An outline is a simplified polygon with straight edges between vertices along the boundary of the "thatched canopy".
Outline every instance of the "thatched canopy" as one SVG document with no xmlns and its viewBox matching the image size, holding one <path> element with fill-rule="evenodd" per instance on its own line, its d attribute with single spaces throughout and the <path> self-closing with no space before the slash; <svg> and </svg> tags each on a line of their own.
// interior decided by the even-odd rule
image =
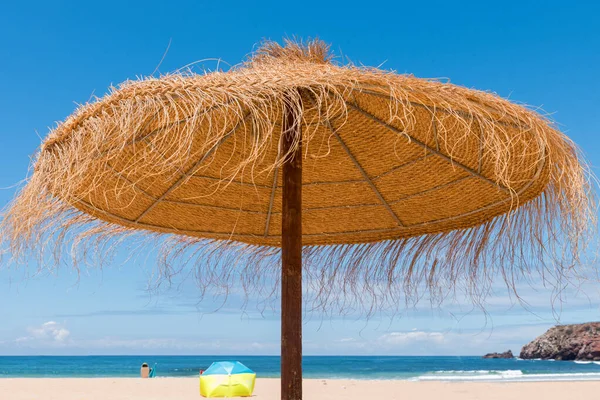
<svg viewBox="0 0 600 400">
<path fill-rule="evenodd" d="M 351 284 L 414 287 L 415 281 L 454 282 L 461 277 L 473 282 L 495 271 L 526 272 L 532 267 L 560 271 L 575 264 L 594 217 L 585 167 L 574 144 L 543 115 L 490 93 L 376 69 L 335 64 L 323 43 L 316 41 L 303 45 L 266 43 L 246 62 L 225 72 L 175 74 L 126 82 L 106 96 L 83 106 L 51 132 L 38 154 L 32 176 L 3 218 L 0 235 L 13 254 L 61 249 L 66 238 L 73 241 L 75 258 L 89 244 L 134 232 L 165 238 L 175 237 L 178 244 L 224 249 L 236 242 L 236 254 L 259 255 L 252 263 L 273 266 L 281 240 L 281 165 L 292 152 L 283 155 L 280 148 L 283 106 L 287 103 L 301 118 L 303 153 L 303 238 L 306 270 L 313 268 L 326 291 Z M 166 250 L 176 255 L 182 250 L 170 241 Z"/>
</svg>

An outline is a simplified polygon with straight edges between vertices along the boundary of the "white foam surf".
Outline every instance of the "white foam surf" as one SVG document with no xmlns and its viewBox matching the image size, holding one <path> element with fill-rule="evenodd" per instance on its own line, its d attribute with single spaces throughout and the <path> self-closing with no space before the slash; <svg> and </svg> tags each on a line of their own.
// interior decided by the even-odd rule
<svg viewBox="0 0 600 400">
<path fill-rule="evenodd" d="M 502 371 L 488 370 L 474 370 L 470 371 L 437 371 L 419 376 L 412 379 L 414 381 L 494 381 L 517 382 L 563 381 L 579 381 L 600 380 L 600 373 L 591 372 L 589 373 L 559 373 L 537 374 L 525 374 L 520 370 L 506 370 Z"/>
</svg>

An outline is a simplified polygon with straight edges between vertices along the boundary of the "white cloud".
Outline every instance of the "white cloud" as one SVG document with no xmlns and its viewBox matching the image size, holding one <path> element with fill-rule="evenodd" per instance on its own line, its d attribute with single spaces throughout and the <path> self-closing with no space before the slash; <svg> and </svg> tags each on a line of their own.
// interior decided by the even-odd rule
<svg viewBox="0 0 600 400">
<path fill-rule="evenodd" d="M 37 327 L 31 327 L 27 329 L 29 335 L 17 338 L 15 342 L 19 344 L 37 342 L 45 344 L 62 344 L 66 342 L 70 335 L 70 331 L 66 329 L 63 325 L 54 321 L 48 321 Z"/>
<path fill-rule="evenodd" d="M 510 349 L 517 355 L 520 351 L 521 347 L 551 327 L 553 323 L 541 323 L 537 324 L 520 324 L 491 327 L 484 329 L 437 329 L 433 327 L 427 329 L 408 326 L 378 332 L 371 329 L 363 329 L 360 335 L 353 337 L 346 336 L 351 331 L 347 329 L 339 337 L 324 340 L 320 339 L 310 342 L 305 342 L 305 350 L 307 354 L 341 354 L 364 355 L 481 355 L 495 351 L 505 351 Z"/>
<path fill-rule="evenodd" d="M 41 325 L 42 326 L 38 328 L 30 329 L 31 334 L 36 338 L 47 339 L 53 340 L 59 342 L 63 342 L 69 337 L 70 333 L 67 329 L 63 327 L 58 323 L 54 321 L 49 321 Z"/>
<path fill-rule="evenodd" d="M 404 346 L 416 343 L 425 344 L 441 344 L 444 342 L 445 338 L 444 334 L 440 332 L 435 332 L 417 331 L 413 330 L 409 332 L 392 332 L 384 334 L 379 338 L 380 342 L 390 345 Z"/>
<path fill-rule="evenodd" d="M 112 336 L 96 337 L 78 337 L 74 335 L 62 324 L 55 321 L 48 321 L 40 325 L 26 328 L 27 334 L 8 341 L 0 341 L 0 353 L 11 354 L 151 354 L 188 354 L 192 353 L 225 354 L 276 354 L 280 348 L 279 342 L 261 342 L 257 341 L 247 342 L 240 340 L 230 339 L 224 340 L 216 338 L 200 340 L 193 337 L 141 337 L 137 338 Z"/>
</svg>

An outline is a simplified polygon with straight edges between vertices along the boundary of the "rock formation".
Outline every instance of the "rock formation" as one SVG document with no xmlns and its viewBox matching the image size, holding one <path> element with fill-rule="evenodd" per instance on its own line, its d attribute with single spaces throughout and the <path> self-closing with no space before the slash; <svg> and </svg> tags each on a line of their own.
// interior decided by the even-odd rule
<svg viewBox="0 0 600 400">
<path fill-rule="evenodd" d="M 520 358 L 525 359 L 534 359 L 538 358 L 545 359 L 568 360 L 592 360 L 596 361 L 600 360 L 600 322 L 593 322 L 581 324 L 555 326 L 542 335 L 523 347 L 520 354 Z"/>
<path fill-rule="evenodd" d="M 501 353 L 493 352 L 495 353 L 489 353 L 483 356 L 482 358 L 491 359 L 510 359 L 514 358 L 514 356 L 511 350 Z"/>
</svg>

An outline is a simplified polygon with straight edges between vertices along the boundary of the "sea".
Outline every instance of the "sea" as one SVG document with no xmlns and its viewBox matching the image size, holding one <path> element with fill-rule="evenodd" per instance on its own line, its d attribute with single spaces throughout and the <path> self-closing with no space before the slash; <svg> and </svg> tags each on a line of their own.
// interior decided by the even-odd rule
<svg viewBox="0 0 600 400">
<path fill-rule="evenodd" d="M 504 382 L 525 381 L 569 381 L 600 380 L 600 362 L 505 359 L 484 359 L 472 356 L 322 356 L 304 356 L 303 361 L 304 378 L 327 379 L 368 379 L 381 380 L 396 379 L 412 381 L 498 381 Z M 196 377 L 214 361 L 239 361 L 256 372 L 258 377 L 280 377 L 280 357 L 274 356 L 146 356 L 0 356 L 0 378 L 31 377 L 71 378 L 112 377 L 137 377 L 142 363 L 147 363 L 156 370 L 156 377 Z"/>
</svg>

